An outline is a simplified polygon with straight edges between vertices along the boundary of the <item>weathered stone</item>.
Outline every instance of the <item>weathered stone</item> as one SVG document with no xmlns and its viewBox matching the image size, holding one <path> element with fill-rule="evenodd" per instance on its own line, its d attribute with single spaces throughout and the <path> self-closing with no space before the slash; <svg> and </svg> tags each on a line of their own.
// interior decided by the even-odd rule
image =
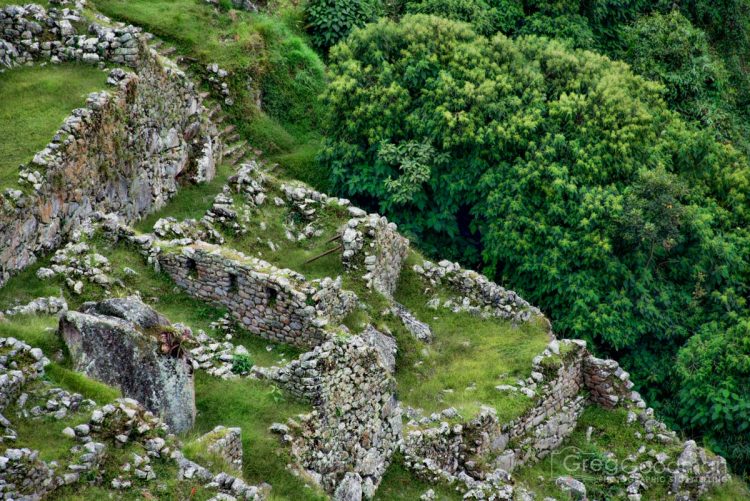
<svg viewBox="0 0 750 501">
<path fill-rule="evenodd" d="M 195 418 L 195 405 L 192 369 L 184 353 L 162 354 L 160 334 L 168 332 L 179 337 L 170 327 L 168 320 L 142 303 L 136 298 L 106 300 L 100 303 L 84 305 L 80 312 L 68 312 L 60 318 L 60 332 L 67 345 L 76 369 L 96 379 L 120 388 L 125 396 L 134 398 L 141 402 L 150 410 L 162 416 L 174 432 L 182 432 L 191 428 Z"/>
<path fill-rule="evenodd" d="M 358 474 L 349 472 L 344 477 L 336 489 L 333 497 L 334 501 L 362 501 L 362 479 Z"/>
</svg>

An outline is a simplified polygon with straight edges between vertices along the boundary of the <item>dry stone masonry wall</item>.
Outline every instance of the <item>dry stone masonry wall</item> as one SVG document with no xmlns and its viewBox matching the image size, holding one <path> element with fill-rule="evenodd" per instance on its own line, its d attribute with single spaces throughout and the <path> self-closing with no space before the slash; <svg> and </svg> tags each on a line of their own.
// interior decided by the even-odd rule
<svg viewBox="0 0 750 501">
<path fill-rule="evenodd" d="M 0 338 L 0 413 L 18 397 L 24 385 L 28 382 L 44 376 L 44 367 L 50 362 L 44 356 L 41 350 L 37 348 L 32 348 L 28 345 L 14 338 Z M 0 417 L 0 421 L 7 422 L 4 418 Z"/>
<path fill-rule="evenodd" d="M 78 61 L 88 63 L 109 62 L 133 67 L 137 66 L 139 52 L 137 35 L 141 30 L 132 26 L 107 27 L 91 23 L 87 33 L 79 33 L 77 27 L 86 22 L 79 8 L 52 7 L 48 10 L 35 3 L 22 6 L 16 5 L 5 6 L 0 11 L 0 66 L 9 67 L 39 61 L 49 61 L 55 63 L 70 61 Z M 53 6 L 62 2 L 50 2 Z"/>
<path fill-rule="evenodd" d="M 539 309 L 530 304 L 513 291 L 507 290 L 484 276 L 474 271 L 461 268 L 459 264 L 444 260 L 436 264 L 425 260 L 422 265 L 415 265 L 413 270 L 431 285 L 447 284 L 458 296 L 444 300 L 437 296 L 432 298 L 428 304 L 435 308 L 442 307 L 450 309 L 455 312 L 466 311 L 484 316 L 491 316 L 520 322 L 524 322 L 538 318 L 548 322 Z"/>
<path fill-rule="evenodd" d="M 318 281 L 307 282 L 303 276 L 290 270 L 277 268 L 264 261 L 216 246 L 200 242 L 187 246 L 174 248 L 164 247 L 158 259 L 161 267 L 170 274 L 177 284 L 196 297 L 225 306 L 245 329 L 266 339 L 311 348 L 329 339 L 333 328 L 356 306 L 356 296 L 352 293 L 341 289 L 341 281 L 328 278 Z"/>
<path fill-rule="evenodd" d="M 299 358 L 299 362 L 280 374 L 281 381 L 289 375 L 288 385 L 299 385 L 314 404 L 313 412 L 289 423 L 293 454 L 306 473 L 337 499 L 345 499 L 338 490 L 345 479 L 367 499 L 372 499 L 401 437 L 401 411 L 395 396 L 395 383 L 376 348 L 359 336 L 344 336 L 328 341 Z M 307 378 L 311 384 L 305 385 Z"/>
<path fill-rule="evenodd" d="M 220 425 L 216 427 L 210 432 L 198 438 L 198 440 L 206 449 L 210 453 L 218 455 L 238 471 L 242 471 L 243 455 L 241 432 L 241 428 L 229 428 Z"/>
<path fill-rule="evenodd" d="M 534 358 L 531 376 L 518 389 L 502 384 L 498 391 L 523 391 L 535 399 L 534 406 L 518 418 L 508 423 L 499 423 L 493 408 L 484 407 L 478 416 L 462 424 L 453 424 L 443 421 L 437 426 L 423 428 L 415 421 L 410 422 L 404 434 L 402 448 L 407 466 L 427 481 L 456 483 L 466 495 L 475 495 L 480 492 L 495 492 L 499 499 L 511 499 L 513 494 L 508 474 L 521 465 L 532 464 L 560 447 L 566 437 L 572 433 L 586 405 L 595 404 L 610 408 L 621 406 L 629 410 L 628 422 L 640 421 L 646 431 L 645 436 L 633 437 L 664 444 L 680 444 L 676 434 L 654 418 L 652 409 L 648 409 L 638 393 L 631 391 L 633 385 L 627 373 L 614 361 L 598 359 L 590 354 L 582 340 L 553 340 L 540 356 Z M 665 470 L 671 476 L 674 499 L 684 501 L 695 499 L 712 485 L 724 482 L 728 479 L 726 461 L 687 441 L 674 469 Z M 640 491 L 647 486 L 636 471 L 624 479 L 631 499 L 640 499 Z M 575 479 L 561 477 L 560 481 L 566 485 Z M 506 486 L 498 489 L 497 485 L 505 477 Z"/>
<path fill-rule="evenodd" d="M 389 223 L 387 219 L 376 214 L 364 215 L 364 211 L 360 211 L 362 215 L 349 220 L 342 234 L 343 253 L 342 258 L 346 267 L 351 270 L 357 270 L 364 269 L 365 273 L 363 277 L 368 285 L 386 296 L 390 297 L 396 288 L 402 265 L 407 255 L 409 248 L 409 241 L 398 233 L 395 223 Z"/>
<path fill-rule="evenodd" d="M 162 206 L 177 190 L 180 179 L 206 180 L 213 177 L 221 149 L 216 128 L 208 121 L 198 93 L 184 73 L 147 46 L 145 37 L 132 27 L 108 28 L 93 24 L 83 46 L 92 47 L 91 53 L 77 46 L 81 38 L 70 31 L 71 11 L 55 11 L 52 15 L 39 6 L 11 7 L 0 9 L 0 21 L 4 62 L 11 64 L 48 58 L 94 60 L 127 64 L 135 71 L 131 74 L 115 68 L 108 79 L 114 90 L 90 94 L 86 108 L 76 110 L 66 120 L 50 144 L 20 170 L 19 189 L 9 188 L 0 196 L 0 240 L 5 243 L 0 251 L 0 286 L 14 273 L 34 262 L 38 253 L 52 250 L 96 211 L 115 212 L 129 222 Z M 8 60 L 9 46 L 16 55 Z"/>
</svg>

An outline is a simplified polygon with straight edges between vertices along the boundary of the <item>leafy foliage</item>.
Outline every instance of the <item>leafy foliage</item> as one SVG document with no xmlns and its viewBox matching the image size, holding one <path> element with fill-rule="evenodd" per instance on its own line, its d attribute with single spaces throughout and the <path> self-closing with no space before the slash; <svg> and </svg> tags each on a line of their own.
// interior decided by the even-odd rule
<svg viewBox="0 0 750 501">
<path fill-rule="evenodd" d="M 706 433 L 718 450 L 747 471 L 748 434 L 750 425 L 750 397 L 747 392 L 750 381 L 750 321 L 745 319 L 728 328 L 716 322 L 705 324 L 680 352 L 677 365 L 681 383 L 679 393 L 680 408 L 679 419 L 687 429 Z M 727 440 L 732 436 L 736 440 Z"/>
<path fill-rule="evenodd" d="M 325 51 L 348 35 L 354 28 L 358 28 L 375 19 L 381 11 L 381 7 L 377 0 L 310 0 L 305 11 L 312 42 L 317 48 Z"/>
<path fill-rule="evenodd" d="M 252 368 L 254 364 L 253 360 L 249 355 L 243 354 L 234 354 L 232 358 L 232 372 L 236 374 L 248 374 Z"/>
<path fill-rule="evenodd" d="M 520 4 L 512 0 L 489 1 L 481 0 L 423 0 L 419 2 L 410 2 L 407 6 L 407 12 L 436 15 L 453 20 L 467 22 L 471 24 L 476 32 L 485 35 L 491 35 L 499 31 L 507 32 L 514 30 L 524 14 Z"/>
<path fill-rule="evenodd" d="M 431 253 L 477 266 L 518 291 L 553 316 L 558 333 L 592 340 L 602 351 L 620 356 L 649 390 L 649 402 L 662 401 L 662 411 L 675 417 L 678 406 L 671 389 L 680 378 L 671 362 L 687 339 L 703 325 L 714 322 L 723 328 L 747 314 L 745 301 L 750 244 L 747 228 L 750 172 L 746 158 L 729 145 L 715 141 L 713 132 L 695 128 L 669 109 L 662 86 L 635 75 L 627 65 L 587 51 L 569 49 L 569 44 L 527 36 L 511 40 L 500 34 L 489 40 L 474 33 L 466 24 L 421 15 L 405 16 L 398 24 L 384 19 L 357 32 L 331 52 L 331 84 L 324 98 L 329 108 L 328 137 L 320 159 L 331 168 L 333 185 L 362 204 L 386 213 Z"/>
</svg>

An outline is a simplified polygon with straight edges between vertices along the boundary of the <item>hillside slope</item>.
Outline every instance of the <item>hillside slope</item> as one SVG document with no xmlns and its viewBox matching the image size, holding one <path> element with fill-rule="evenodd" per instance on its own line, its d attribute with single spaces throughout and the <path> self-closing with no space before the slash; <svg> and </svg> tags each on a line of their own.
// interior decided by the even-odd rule
<svg viewBox="0 0 750 501">
<path fill-rule="evenodd" d="M 9 62 L 1 80 L 27 62 L 40 65 L 54 59 L 82 80 L 93 70 L 74 63 L 99 64 L 110 87 L 71 115 L 40 154 L 25 153 L 17 187 L 3 192 L 0 224 L 2 285 L 0 295 L 0 424 L 5 429 L 0 446 L 0 490 L 6 498 L 45 496 L 51 499 L 322 499 L 535 499 L 750 499 L 744 483 L 728 474 L 724 459 L 679 437 L 654 416 L 616 361 L 595 358 L 580 340 L 556 340 L 553 327 L 540 311 L 513 292 L 454 262 L 426 260 L 386 219 L 316 190 L 289 176 L 310 163 L 305 151 L 316 138 L 300 120 L 316 120 L 314 106 L 284 108 L 284 96 L 301 102 L 322 83 L 322 64 L 297 34 L 272 14 L 253 14 L 182 0 L 174 2 L 94 2 L 105 13 L 140 24 L 177 45 L 178 55 L 161 40 L 70 4 L 2 9 L 0 23 L 11 36 L 0 43 L 0 63 Z M 262 50 L 272 65 L 290 63 L 261 76 L 263 91 L 254 96 L 248 68 L 254 68 L 250 27 L 274 42 Z M 69 36 L 85 20 L 97 20 L 86 36 Z M 246 116 L 258 96 L 265 111 Z M 274 84 L 282 96 L 273 104 Z"/>
</svg>

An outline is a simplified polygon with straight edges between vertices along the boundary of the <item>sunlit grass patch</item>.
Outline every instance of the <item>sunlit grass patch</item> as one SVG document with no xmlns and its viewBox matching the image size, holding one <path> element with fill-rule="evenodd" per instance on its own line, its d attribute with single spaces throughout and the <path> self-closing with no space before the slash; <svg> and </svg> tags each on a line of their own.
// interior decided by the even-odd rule
<svg viewBox="0 0 750 501">
<path fill-rule="evenodd" d="M 36 152 L 45 147 L 73 109 L 84 106 L 88 94 L 106 87 L 106 73 L 96 67 L 72 64 L 23 67 L 16 68 L 0 73 L 0 188 L 16 185 L 19 164 L 30 162 Z"/>
</svg>

